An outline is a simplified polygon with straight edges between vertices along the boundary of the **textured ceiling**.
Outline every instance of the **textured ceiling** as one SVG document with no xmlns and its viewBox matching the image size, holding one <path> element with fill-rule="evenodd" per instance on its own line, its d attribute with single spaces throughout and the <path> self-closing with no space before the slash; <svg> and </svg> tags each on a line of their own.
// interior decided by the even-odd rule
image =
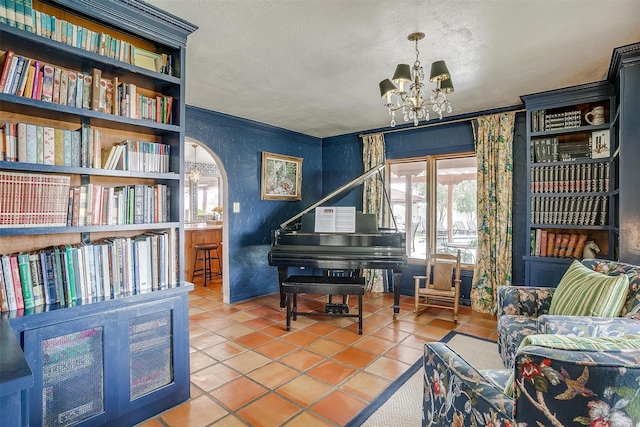
<svg viewBox="0 0 640 427">
<path fill-rule="evenodd" d="M 628 1 L 603 0 L 595 1 L 469 1 L 427 0 L 423 1 L 313 0 L 147 0 L 152 4 L 200 27 L 189 37 L 187 47 L 186 104 L 261 122 L 317 137 L 327 137 L 389 126 L 389 116 L 379 96 L 378 82 L 393 75 L 397 63 L 412 64 L 415 58 L 414 45 L 405 37 L 418 30 L 427 34 L 419 44 L 420 58 L 427 74 L 432 61 L 446 60 L 456 89 L 449 97 L 456 115 L 520 104 L 520 95 L 597 81 L 605 79 L 613 48 L 640 41 L 640 0 Z"/>
</svg>

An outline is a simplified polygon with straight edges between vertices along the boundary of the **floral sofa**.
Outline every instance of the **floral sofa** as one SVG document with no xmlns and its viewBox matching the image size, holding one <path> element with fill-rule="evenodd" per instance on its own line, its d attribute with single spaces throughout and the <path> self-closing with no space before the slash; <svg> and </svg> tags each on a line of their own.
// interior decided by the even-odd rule
<svg viewBox="0 0 640 427">
<path fill-rule="evenodd" d="M 511 371 L 507 370 L 478 371 L 443 343 L 426 343 L 424 353 L 423 426 L 490 426 L 495 427 L 556 426 L 632 427 L 640 425 L 640 347 L 637 336 L 635 349 L 620 349 L 613 346 L 603 346 L 597 350 L 560 349 L 534 345 L 528 345 L 519 350 L 515 357 L 513 384 L 513 397 L 504 393 Z M 593 338 L 598 341 L 612 338 Z"/>
<path fill-rule="evenodd" d="M 549 308 L 556 288 L 542 287 L 503 286 L 498 288 L 498 350 L 505 366 L 509 368 L 514 366 L 516 352 L 524 336 L 541 333 L 599 337 L 608 336 L 619 336 L 632 333 L 640 333 L 640 267 L 620 262 L 595 259 L 583 259 L 582 264 L 590 269 L 611 276 L 626 274 L 629 280 L 629 289 L 624 306 L 619 317 L 614 318 L 549 315 Z"/>
</svg>

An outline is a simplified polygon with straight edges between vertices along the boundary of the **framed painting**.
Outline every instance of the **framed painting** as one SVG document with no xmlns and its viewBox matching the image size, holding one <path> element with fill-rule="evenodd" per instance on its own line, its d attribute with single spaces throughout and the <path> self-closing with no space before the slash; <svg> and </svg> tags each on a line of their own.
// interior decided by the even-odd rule
<svg viewBox="0 0 640 427">
<path fill-rule="evenodd" d="M 303 159 L 291 156 L 282 155 L 266 152 L 262 152 L 261 183 L 261 200 L 279 200 L 294 201 L 301 200 L 302 163 Z"/>
</svg>

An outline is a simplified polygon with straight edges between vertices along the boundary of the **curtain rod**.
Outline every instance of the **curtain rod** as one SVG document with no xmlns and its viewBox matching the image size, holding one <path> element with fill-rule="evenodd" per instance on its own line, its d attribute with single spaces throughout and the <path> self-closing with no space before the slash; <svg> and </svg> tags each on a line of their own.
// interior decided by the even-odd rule
<svg viewBox="0 0 640 427">
<path fill-rule="evenodd" d="M 394 129 L 392 129 L 380 132 L 375 132 L 359 134 L 358 137 L 362 138 L 362 137 L 374 134 L 382 133 L 383 134 L 394 133 L 409 130 L 414 130 L 429 127 L 462 122 L 474 120 L 485 115 L 496 114 L 507 112 L 523 112 L 527 110 L 522 105 L 496 110 L 489 110 L 483 113 L 474 113 L 474 115 L 467 117 L 462 117 L 446 121 L 443 121 L 427 123 L 418 126 L 408 127 L 410 126 Z"/>
</svg>

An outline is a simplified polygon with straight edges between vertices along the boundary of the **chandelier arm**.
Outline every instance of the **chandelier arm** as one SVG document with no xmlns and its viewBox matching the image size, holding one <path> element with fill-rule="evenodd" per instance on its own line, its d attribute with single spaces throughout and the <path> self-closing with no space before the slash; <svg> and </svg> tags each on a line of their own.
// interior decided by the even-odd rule
<svg viewBox="0 0 640 427">
<path fill-rule="evenodd" d="M 387 95 L 387 107 L 392 118 L 391 123 L 392 127 L 396 125 L 394 115 L 395 111 L 401 110 L 405 121 L 413 121 L 416 126 L 421 119 L 429 120 L 429 111 L 433 110 L 441 119 L 443 112 L 451 112 L 450 102 L 446 99 L 446 93 L 454 90 L 449 81 L 446 88 L 441 88 L 440 77 L 449 75 L 443 60 L 434 62 L 431 67 L 431 75 L 439 75 L 435 88 L 428 94 L 426 89 L 424 71 L 420 63 L 418 41 L 425 37 L 424 33 L 417 32 L 409 34 L 408 40 L 415 41 L 415 61 L 410 70 L 403 69 L 402 75 L 398 74 L 398 69 L 395 70 L 401 85 L 399 91 L 394 93 L 393 96 Z M 383 86 L 384 80 L 380 85 L 383 96 L 388 93 L 386 86 Z M 411 82 L 405 90 L 404 82 Z M 405 64 L 403 67 L 409 68 Z"/>
</svg>

